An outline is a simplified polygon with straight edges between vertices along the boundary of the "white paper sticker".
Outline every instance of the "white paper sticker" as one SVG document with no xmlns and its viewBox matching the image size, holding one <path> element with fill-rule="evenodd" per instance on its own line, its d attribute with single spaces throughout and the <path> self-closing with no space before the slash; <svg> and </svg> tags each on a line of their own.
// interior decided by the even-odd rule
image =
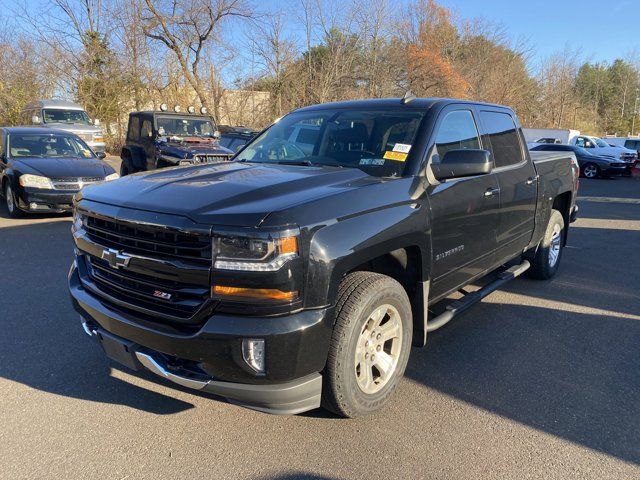
<svg viewBox="0 0 640 480">
<path fill-rule="evenodd" d="M 406 144 L 396 143 L 393 149 L 394 152 L 409 153 L 410 149 L 411 149 L 411 145 Z"/>
</svg>

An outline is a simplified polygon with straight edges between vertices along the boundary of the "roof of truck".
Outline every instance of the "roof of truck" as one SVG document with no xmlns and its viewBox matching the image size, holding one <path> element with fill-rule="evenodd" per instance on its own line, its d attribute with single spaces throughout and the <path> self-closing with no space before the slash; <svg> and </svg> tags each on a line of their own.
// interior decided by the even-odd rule
<svg viewBox="0 0 640 480">
<path fill-rule="evenodd" d="M 296 111 L 309 111 L 336 108 L 344 109 L 353 108 L 385 108 L 396 107 L 401 105 L 409 108 L 428 109 L 435 105 L 459 104 L 480 105 L 502 108 L 511 108 L 503 105 L 486 103 L 477 101 L 447 98 L 439 98 L 415 98 L 403 104 L 401 98 L 364 99 L 358 100 L 352 100 L 319 104 L 301 108 Z"/>
<path fill-rule="evenodd" d="M 45 99 L 31 102 L 24 107 L 24 109 L 41 108 L 46 108 L 76 110 L 85 110 L 82 106 L 76 103 L 70 101 L 57 99 Z"/>
</svg>

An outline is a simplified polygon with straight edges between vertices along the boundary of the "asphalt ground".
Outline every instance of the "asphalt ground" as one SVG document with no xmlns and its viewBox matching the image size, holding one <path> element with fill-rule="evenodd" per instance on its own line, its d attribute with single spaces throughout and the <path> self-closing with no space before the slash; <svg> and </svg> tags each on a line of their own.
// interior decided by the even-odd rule
<svg viewBox="0 0 640 480">
<path fill-rule="evenodd" d="M 41 216 L 9 221 L 3 206 L 0 211 L 0 479 L 206 479 L 265 478 L 368 479 L 379 478 L 488 479 L 639 479 L 640 469 L 640 180 L 582 180 L 579 219 L 572 227 L 559 274 L 548 283 L 518 278 L 442 329 L 429 335 L 427 348 L 413 349 L 406 375 L 390 405 L 375 416 L 345 421 L 320 410 L 297 416 L 271 416 L 235 406 L 213 397 L 193 393 L 145 373 L 134 373 L 109 362 L 99 348 L 84 333 L 67 297 L 66 274 L 72 259 L 70 216 Z"/>
</svg>

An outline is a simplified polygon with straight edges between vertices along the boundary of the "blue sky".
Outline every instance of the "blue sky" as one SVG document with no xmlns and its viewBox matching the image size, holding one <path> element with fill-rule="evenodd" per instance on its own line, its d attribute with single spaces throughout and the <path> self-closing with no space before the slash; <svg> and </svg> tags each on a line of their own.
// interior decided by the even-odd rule
<svg viewBox="0 0 640 480">
<path fill-rule="evenodd" d="M 618 57 L 623 57 L 635 50 L 640 56 L 640 32 L 636 18 L 640 10 L 640 0 L 537 0 L 437 0 L 438 3 L 451 9 L 460 21 L 481 17 L 505 27 L 512 40 L 524 39 L 533 51 L 531 68 L 535 70 L 540 60 L 567 47 L 579 52 L 579 58 L 584 61 L 611 61 Z M 292 7 L 297 4 L 297 0 L 257 0 L 253 2 L 260 9 L 270 9 L 279 5 Z M 47 0 L 17 0 L 35 11 Z M 0 0 L 0 8 L 11 10 L 16 0 Z M 405 5 L 409 0 L 395 0 Z"/>
<path fill-rule="evenodd" d="M 636 49 L 640 55 L 640 32 L 635 19 L 640 12 L 640 0 L 537 0 L 438 0 L 440 4 L 448 7 L 453 10 L 463 19 L 482 17 L 505 26 L 512 38 L 525 38 L 534 50 L 534 63 L 556 52 L 561 51 L 567 46 L 574 50 L 578 50 L 582 59 L 586 61 L 611 61 L 617 57 L 622 57 Z"/>
</svg>

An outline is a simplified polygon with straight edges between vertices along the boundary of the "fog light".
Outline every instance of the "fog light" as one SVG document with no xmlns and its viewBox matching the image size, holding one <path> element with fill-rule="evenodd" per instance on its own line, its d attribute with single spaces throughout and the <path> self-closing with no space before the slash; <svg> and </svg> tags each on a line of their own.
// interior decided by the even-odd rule
<svg viewBox="0 0 640 480">
<path fill-rule="evenodd" d="M 187 160 L 181 160 L 180 162 L 179 160 L 179 165 L 182 166 L 191 165 L 192 163 L 191 161 Z"/>
<path fill-rule="evenodd" d="M 32 202 L 29 204 L 29 208 L 32 210 L 34 210 L 38 209 L 39 205 L 37 203 L 33 202 Z"/>
<path fill-rule="evenodd" d="M 258 374 L 264 375 L 265 371 L 265 343 L 264 339 L 244 339 L 242 345 L 242 353 L 244 361 Z"/>
</svg>

